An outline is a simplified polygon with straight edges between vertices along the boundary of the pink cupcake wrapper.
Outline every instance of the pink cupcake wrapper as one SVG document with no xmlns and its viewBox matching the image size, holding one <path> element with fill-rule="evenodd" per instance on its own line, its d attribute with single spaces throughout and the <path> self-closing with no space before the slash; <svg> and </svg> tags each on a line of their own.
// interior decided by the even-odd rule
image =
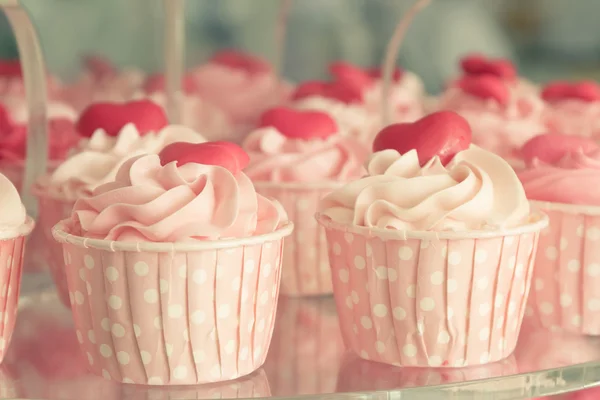
<svg viewBox="0 0 600 400">
<path fill-rule="evenodd" d="M 528 316 L 545 327 L 554 330 L 563 330 L 573 333 L 591 335 L 600 335 L 600 250 L 600 207 L 588 207 L 555 203 L 531 202 L 549 216 L 550 225 L 541 232 L 528 311 Z"/>
<path fill-rule="evenodd" d="M 283 237 L 291 233 L 294 225 L 288 224 L 272 233 L 248 238 L 214 241 L 175 243 L 119 242 L 78 237 L 66 233 L 62 222 L 53 229 L 53 235 L 63 246 L 68 284 L 72 301 L 72 308 L 78 339 L 91 371 L 106 378 L 126 383 L 158 385 L 175 385 L 209 383 L 235 379 L 252 373 L 264 363 L 273 330 L 280 278 Z"/>
<path fill-rule="evenodd" d="M 366 360 L 404 366 L 459 367 L 491 363 L 508 357 L 515 349 L 533 270 L 533 262 L 540 230 L 548 223 L 545 216 L 536 216 L 535 222 L 514 230 L 502 232 L 406 232 L 343 226 L 318 214 L 318 219 L 326 230 L 334 289 L 344 343 L 355 353 Z"/>
<path fill-rule="evenodd" d="M 314 218 L 319 202 L 322 198 L 340 185 L 336 183 L 314 184 L 304 184 L 255 182 L 256 189 L 261 195 L 277 199 L 287 212 L 290 220 L 294 222 L 294 233 L 285 239 L 281 288 L 282 294 L 290 296 L 310 296 L 331 294 L 333 290 L 327 250 L 327 245 L 324 230 L 317 223 Z"/>
</svg>

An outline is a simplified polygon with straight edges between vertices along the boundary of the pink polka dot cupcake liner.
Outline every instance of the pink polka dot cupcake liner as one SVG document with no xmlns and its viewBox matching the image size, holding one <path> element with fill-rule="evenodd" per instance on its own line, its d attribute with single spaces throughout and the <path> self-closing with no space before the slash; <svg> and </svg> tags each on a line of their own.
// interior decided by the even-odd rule
<svg viewBox="0 0 600 400">
<path fill-rule="evenodd" d="M 564 330 L 572 333 L 590 335 L 600 335 L 600 251 L 600 207 L 589 207 L 557 203 L 531 202 L 534 206 L 542 210 L 549 216 L 550 222 L 548 227 L 541 233 L 528 312 L 529 316 L 544 327 L 554 330 Z"/>
<path fill-rule="evenodd" d="M 0 232 L 0 363 L 4 358 L 14 329 L 18 307 L 18 302 L 23 265 L 26 236 L 30 234 L 34 227 L 34 221 L 28 217 L 27 221 L 15 231 L 7 232 Z"/>
<path fill-rule="evenodd" d="M 123 242 L 89 239 L 71 235 L 62 221 L 53 230 L 54 237 L 63 247 L 69 293 L 78 341 L 92 372 L 108 379 L 126 383 L 157 385 L 178 385 L 212 383 L 235 379 L 253 373 L 264 363 L 272 335 L 278 295 L 284 237 L 292 232 L 293 224 L 289 223 L 272 233 L 239 239 L 174 243 Z"/>
<path fill-rule="evenodd" d="M 281 288 L 282 294 L 289 296 L 309 296 L 330 295 L 333 291 L 331 276 L 327 251 L 327 245 L 324 230 L 317 223 L 314 218 L 320 199 L 341 185 L 337 183 L 309 184 L 254 182 L 257 192 L 263 195 L 278 200 L 287 212 L 289 218 L 294 224 L 294 232 L 285 239 Z"/>
<path fill-rule="evenodd" d="M 69 216 L 75 202 L 55 198 L 43 193 L 34 193 L 38 198 L 39 202 L 38 215 L 38 223 L 33 235 L 37 235 L 35 246 L 37 252 L 38 250 L 44 258 L 49 268 L 50 273 L 55 284 L 60 299 L 65 306 L 70 307 L 69 294 L 64 262 L 63 252 L 61 244 L 54 240 L 52 233 L 52 228 L 59 222 Z"/>
<path fill-rule="evenodd" d="M 326 229 L 334 291 L 343 339 L 347 347 L 363 359 L 400 366 L 461 367 L 492 363 L 506 358 L 514 351 L 523 317 L 533 271 L 533 263 L 540 230 L 547 225 L 547 218 L 540 214 L 533 217 L 531 223 L 516 229 L 502 231 L 444 232 L 407 232 L 341 225 L 319 214 L 316 218 Z"/>
</svg>

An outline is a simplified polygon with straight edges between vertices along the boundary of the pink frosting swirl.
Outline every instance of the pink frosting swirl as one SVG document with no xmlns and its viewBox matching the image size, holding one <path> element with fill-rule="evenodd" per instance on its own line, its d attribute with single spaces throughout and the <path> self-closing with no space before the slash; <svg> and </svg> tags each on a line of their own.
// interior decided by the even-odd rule
<svg viewBox="0 0 600 400">
<path fill-rule="evenodd" d="M 131 158 L 120 169 L 114 182 L 108 183 L 97 188 L 91 197 L 78 200 L 74 206 L 71 221 L 73 231 L 90 238 L 127 241 L 174 242 L 251 236 L 272 232 L 283 222 L 287 220 L 287 215 L 278 203 L 257 194 L 251 181 L 243 172 L 235 176 L 223 167 L 189 163 L 179 167 L 173 162 L 162 166 L 158 154 Z"/>
<path fill-rule="evenodd" d="M 403 155 L 394 150 L 386 150 L 375 153 L 367 164 L 368 176 L 348 184 L 326 196 L 320 204 L 320 211 L 327 217 L 342 224 L 399 230 L 422 231 L 447 231 L 494 230 L 515 227 L 527 223 L 529 216 L 529 205 L 522 186 L 512 168 L 499 156 L 472 145 L 470 149 L 458 153 L 445 168 L 436 156 L 421 168 L 417 153 L 413 150 Z"/>
<path fill-rule="evenodd" d="M 339 135 L 335 135 L 323 140 L 319 139 L 307 140 L 287 138 L 275 128 L 267 127 L 258 129 L 248 135 L 242 146 L 250 156 L 250 164 L 245 170 L 246 174 L 254 181 L 285 182 L 311 182 L 334 181 L 346 181 L 360 177 L 364 172 L 362 164 L 368 156 L 368 150 L 353 139 Z"/>
<path fill-rule="evenodd" d="M 535 159 L 522 171 L 518 175 L 525 189 L 528 198 L 532 200 L 583 205 L 598 205 L 600 201 L 600 150 L 596 150 L 586 153 L 580 151 L 568 152 L 554 164 L 545 163 Z"/>
<path fill-rule="evenodd" d="M 293 88 L 291 84 L 282 80 L 273 73 L 250 73 L 246 71 L 225 66 L 214 63 L 209 63 L 195 69 L 191 72 L 198 91 L 201 96 L 225 112 L 235 125 L 252 125 L 264 111 L 285 101 L 290 98 Z"/>
</svg>

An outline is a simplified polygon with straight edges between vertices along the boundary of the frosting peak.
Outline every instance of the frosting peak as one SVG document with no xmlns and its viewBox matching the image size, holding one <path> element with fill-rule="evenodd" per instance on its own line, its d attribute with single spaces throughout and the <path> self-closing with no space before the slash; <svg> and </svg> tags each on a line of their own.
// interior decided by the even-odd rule
<svg viewBox="0 0 600 400">
<path fill-rule="evenodd" d="M 4 175 L 0 173 L 0 230 L 10 230 L 18 228 L 25 223 L 27 218 L 26 211 L 19 194 L 12 182 Z"/>
</svg>

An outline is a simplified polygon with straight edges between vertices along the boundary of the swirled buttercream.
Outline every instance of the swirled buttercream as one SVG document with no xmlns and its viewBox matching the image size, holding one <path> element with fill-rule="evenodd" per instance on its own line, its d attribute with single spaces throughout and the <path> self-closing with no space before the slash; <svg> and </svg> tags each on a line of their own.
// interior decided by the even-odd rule
<svg viewBox="0 0 600 400">
<path fill-rule="evenodd" d="M 322 201 L 319 208 L 324 215 L 339 223 L 377 228 L 418 231 L 445 231 L 494 230 L 519 226 L 528 222 L 529 207 L 523 188 L 511 167 L 501 157 L 472 145 L 468 150 L 460 151 L 445 168 L 436 156 L 421 168 L 417 153 L 413 150 L 401 155 L 396 150 L 386 150 L 375 153 L 367 163 L 368 176 L 350 183 L 326 196 Z"/>
<path fill-rule="evenodd" d="M 288 138 L 273 127 L 264 127 L 256 130 L 248 135 L 242 146 L 250 156 L 250 164 L 244 171 L 254 181 L 293 182 L 346 181 L 360 177 L 364 172 L 362 164 L 368 156 L 368 150 L 353 139 L 336 134 L 324 139 L 316 139 L 308 140 Z"/>
<path fill-rule="evenodd" d="M 128 241 L 174 242 L 235 237 L 245 237 L 274 231 L 287 217 L 284 210 L 277 203 L 257 194 L 251 181 L 244 173 L 233 175 L 224 167 L 189 163 L 178 167 L 175 161 L 162 166 L 158 155 L 147 155 L 132 158 L 122 165 L 114 181 L 98 187 L 91 197 L 79 199 L 74 207 L 71 220 L 73 231 L 90 238 Z"/>
</svg>

